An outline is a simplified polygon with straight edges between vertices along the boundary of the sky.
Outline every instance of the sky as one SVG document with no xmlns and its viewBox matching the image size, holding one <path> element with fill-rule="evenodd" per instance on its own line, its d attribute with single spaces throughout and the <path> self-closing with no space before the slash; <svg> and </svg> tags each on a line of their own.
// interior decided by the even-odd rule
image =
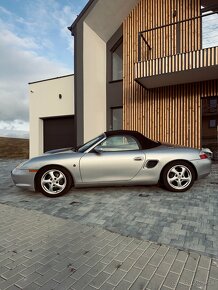
<svg viewBox="0 0 218 290">
<path fill-rule="evenodd" d="M 28 120 L 28 83 L 44 79 L 70 74 L 74 72 L 73 57 L 73 39 L 67 27 L 70 26 L 87 2 L 89 0 L 0 0 L 0 136 L 24 137 L 28 136 L 29 125 Z"/>
</svg>

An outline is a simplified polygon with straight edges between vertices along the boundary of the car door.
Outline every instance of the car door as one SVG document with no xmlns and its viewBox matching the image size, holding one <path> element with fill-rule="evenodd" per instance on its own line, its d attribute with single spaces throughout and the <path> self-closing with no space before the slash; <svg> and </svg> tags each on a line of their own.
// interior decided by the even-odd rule
<svg viewBox="0 0 218 290">
<path fill-rule="evenodd" d="M 85 183 L 113 182 L 124 181 L 128 181 L 132 179 L 139 172 L 143 165 L 145 161 L 145 156 L 144 151 L 140 150 L 140 146 L 134 138 L 129 136 L 112 136 L 104 140 L 97 149 L 89 153 L 87 153 L 81 158 L 80 163 L 80 169 L 82 180 Z"/>
</svg>

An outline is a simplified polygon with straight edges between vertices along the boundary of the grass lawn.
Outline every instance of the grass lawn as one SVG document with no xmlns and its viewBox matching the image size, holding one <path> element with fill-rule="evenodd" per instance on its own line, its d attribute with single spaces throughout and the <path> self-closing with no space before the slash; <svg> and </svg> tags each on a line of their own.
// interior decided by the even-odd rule
<svg viewBox="0 0 218 290">
<path fill-rule="evenodd" d="M 23 139 L 4 137 L 0 137 L 0 158 L 11 159 L 15 158 L 24 159 L 28 159 L 29 157 L 29 140 L 27 139 Z"/>
</svg>

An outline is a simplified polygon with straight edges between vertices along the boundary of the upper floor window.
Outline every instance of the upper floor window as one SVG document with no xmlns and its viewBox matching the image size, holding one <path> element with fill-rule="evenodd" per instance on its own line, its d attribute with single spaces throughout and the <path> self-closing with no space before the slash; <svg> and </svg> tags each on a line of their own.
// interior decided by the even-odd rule
<svg viewBox="0 0 218 290">
<path fill-rule="evenodd" d="M 123 41 L 124 40 L 120 39 L 117 44 L 116 44 L 112 50 L 112 81 L 121 80 L 123 79 Z"/>
</svg>

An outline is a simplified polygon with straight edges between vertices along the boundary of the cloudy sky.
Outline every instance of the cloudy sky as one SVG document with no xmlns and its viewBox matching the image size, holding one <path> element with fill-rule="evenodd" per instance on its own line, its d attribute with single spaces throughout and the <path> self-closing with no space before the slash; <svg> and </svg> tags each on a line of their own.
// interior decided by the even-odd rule
<svg viewBox="0 0 218 290">
<path fill-rule="evenodd" d="M 70 26 L 87 2 L 87 0 L 0 0 L 0 136 L 6 135 L 19 136 L 26 136 L 25 131 L 29 130 L 28 119 L 28 83 L 47 78 L 73 73 L 73 39 L 67 27 Z"/>
</svg>

